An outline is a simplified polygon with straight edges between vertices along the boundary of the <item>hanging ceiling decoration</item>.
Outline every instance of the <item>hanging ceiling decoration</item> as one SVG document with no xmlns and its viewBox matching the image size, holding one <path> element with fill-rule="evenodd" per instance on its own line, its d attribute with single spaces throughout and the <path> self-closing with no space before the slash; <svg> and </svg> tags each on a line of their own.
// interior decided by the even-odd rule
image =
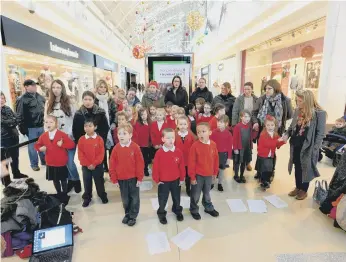
<svg viewBox="0 0 346 262">
<path fill-rule="evenodd" d="M 144 43 L 141 45 L 137 45 L 133 47 L 132 52 L 134 58 L 139 59 L 145 58 L 144 57 L 146 52 L 150 51 L 152 48 L 152 47 L 147 45 Z"/>
<path fill-rule="evenodd" d="M 201 15 L 199 11 L 193 11 L 189 13 L 187 17 L 187 25 L 188 25 L 190 29 L 195 31 L 199 29 L 203 26 L 205 18 Z"/>
</svg>

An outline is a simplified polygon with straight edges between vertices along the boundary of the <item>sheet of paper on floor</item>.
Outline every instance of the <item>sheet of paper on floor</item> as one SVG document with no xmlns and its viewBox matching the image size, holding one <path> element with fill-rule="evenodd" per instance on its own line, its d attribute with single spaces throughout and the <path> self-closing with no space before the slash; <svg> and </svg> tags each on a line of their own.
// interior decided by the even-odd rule
<svg viewBox="0 0 346 262">
<path fill-rule="evenodd" d="M 188 250 L 193 246 L 200 240 L 201 240 L 203 236 L 204 235 L 196 231 L 189 227 L 188 228 L 176 235 L 175 237 L 171 238 L 171 241 L 181 249 L 186 251 L 187 250 Z"/>
<path fill-rule="evenodd" d="M 190 207 L 190 197 L 185 196 L 181 196 L 181 203 L 180 203 L 184 210 L 185 209 L 189 209 Z"/>
<path fill-rule="evenodd" d="M 242 200 L 240 199 L 226 199 L 226 201 L 228 205 L 232 212 L 237 213 L 243 212 L 247 212 L 248 211 L 246 206 Z"/>
<path fill-rule="evenodd" d="M 285 202 L 280 198 L 276 195 L 272 195 L 268 196 L 264 196 L 263 198 L 265 199 L 271 204 L 275 207 L 281 209 L 279 208 L 284 208 L 288 207 L 288 204 Z"/>
<path fill-rule="evenodd" d="M 152 255 L 158 254 L 171 251 L 170 245 L 167 237 L 166 232 L 156 232 L 158 233 L 153 233 L 149 234 L 146 236 L 146 240 L 148 247 L 149 253 Z"/>
<path fill-rule="evenodd" d="M 156 212 L 157 211 L 159 207 L 158 198 L 151 198 L 150 200 L 153 208 Z M 168 204 L 167 202 L 165 209 L 167 209 L 168 205 Z"/>
<path fill-rule="evenodd" d="M 140 191 L 150 191 L 153 187 L 153 183 L 150 181 L 143 181 L 140 186 Z"/>
<path fill-rule="evenodd" d="M 255 213 L 265 213 L 267 212 L 267 208 L 265 202 L 262 200 L 247 200 L 248 205 L 249 209 L 250 212 Z"/>
</svg>

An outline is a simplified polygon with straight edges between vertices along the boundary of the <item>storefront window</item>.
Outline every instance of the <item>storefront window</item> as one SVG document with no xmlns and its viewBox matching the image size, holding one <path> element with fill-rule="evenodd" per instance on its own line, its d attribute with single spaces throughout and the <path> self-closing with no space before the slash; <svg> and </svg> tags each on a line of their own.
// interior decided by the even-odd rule
<svg viewBox="0 0 346 262">
<path fill-rule="evenodd" d="M 94 74 L 95 86 L 98 81 L 102 79 L 103 80 L 105 80 L 109 87 L 113 87 L 113 85 L 112 72 L 110 71 L 98 68 L 94 68 Z"/>
</svg>

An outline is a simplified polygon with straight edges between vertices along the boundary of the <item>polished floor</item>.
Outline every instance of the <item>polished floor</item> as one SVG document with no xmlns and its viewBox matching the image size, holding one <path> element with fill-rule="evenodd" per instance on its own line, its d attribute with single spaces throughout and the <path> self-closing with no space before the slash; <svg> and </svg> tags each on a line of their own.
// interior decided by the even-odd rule
<svg viewBox="0 0 346 262">
<path fill-rule="evenodd" d="M 287 174 L 288 151 L 288 145 L 278 151 L 278 158 L 276 176 L 271 189 L 264 193 L 259 190 L 257 184 L 253 178 L 254 172 L 246 172 L 248 183 L 239 185 L 233 181 L 231 168 L 227 172 L 227 182 L 224 193 L 212 190 L 212 199 L 216 208 L 220 213 L 220 217 L 214 218 L 206 214 L 201 210 L 202 220 L 198 221 L 193 220 L 188 211 L 184 210 L 185 220 L 179 223 L 172 214 L 168 215 L 168 225 L 161 225 L 151 205 L 150 198 L 157 196 L 155 185 L 152 191 L 141 192 L 141 207 L 137 225 L 132 228 L 122 224 L 123 211 L 119 191 L 107 180 L 106 187 L 110 202 L 104 206 L 96 196 L 89 208 L 81 208 L 81 195 L 73 194 L 67 209 L 75 212 L 74 222 L 82 228 L 85 232 L 76 236 L 73 260 L 77 262 L 96 261 L 158 262 L 195 261 L 203 262 L 218 261 L 252 261 L 267 262 L 276 261 L 276 255 L 287 253 L 346 252 L 346 233 L 333 227 L 333 221 L 321 214 L 311 198 L 314 188 L 312 183 L 309 192 L 309 198 L 303 201 L 298 201 L 288 197 L 287 193 L 294 187 L 294 177 Z M 170 242 L 171 252 L 151 256 L 148 252 L 145 238 L 148 233 L 159 232 L 166 232 L 169 239 L 190 226 L 205 236 L 200 241 L 188 251 L 179 250 L 174 244 Z M 261 199 L 264 195 L 276 194 L 289 204 L 287 209 L 277 209 L 267 203 L 268 213 L 264 214 L 246 213 L 231 213 L 225 200 L 229 198 L 254 199 Z M 30 174 L 40 185 L 41 189 L 54 193 L 53 184 L 45 180 L 45 169 L 38 172 L 31 171 L 26 150 L 22 148 L 20 166 L 23 173 Z M 330 180 L 333 174 L 334 170 L 329 159 L 324 158 L 318 166 L 323 178 Z M 20 261 L 20 258 L 13 257 L 3 261 Z"/>
</svg>

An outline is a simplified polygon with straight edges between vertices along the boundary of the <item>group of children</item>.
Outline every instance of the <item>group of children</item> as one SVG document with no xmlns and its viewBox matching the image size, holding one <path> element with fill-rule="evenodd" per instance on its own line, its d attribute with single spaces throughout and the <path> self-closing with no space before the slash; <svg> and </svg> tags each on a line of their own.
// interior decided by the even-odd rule
<svg viewBox="0 0 346 262">
<path fill-rule="evenodd" d="M 210 191 L 214 185 L 214 181 L 218 178 L 217 190 L 222 192 L 225 168 L 229 167 L 232 157 L 234 162 L 234 179 L 239 183 L 246 183 L 244 175 L 245 167 L 252 159 L 252 141 L 257 135 L 250 122 L 251 112 L 243 111 L 240 116 L 241 120 L 231 131 L 228 117 L 225 113 L 225 106 L 217 103 L 214 107 L 214 115 L 210 114 L 213 107 L 202 98 L 196 100 L 196 108 L 192 103 L 183 108 L 167 103 L 166 108 L 156 108 L 152 105 L 148 109 L 139 107 L 135 114 L 125 106 L 123 110 L 116 114 L 117 126 L 113 133 L 115 146 L 112 151 L 109 161 L 109 173 L 111 181 L 120 189 L 125 215 L 121 222 L 130 226 L 135 225 L 140 206 L 139 187 L 144 176 L 149 176 L 150 172 L 149 167 L 152 162 L 152 179 L 158 186 L 158 197 L 159 207 L 157 214 L 162 225 L 167 223 L 165 207 L 170 193 L 173 201 L 172 210 L 176 215 L 178 221 L 184 220 L 180 203 L 181 186 L 185 183 L 187 196 L 190 196 L 190 213 L 194 219 L 200 220 L 198 203 L 202 192 L 204 211 L 214 217 L 219 215 L 211 202 Z M 95 125 L 92 119 L 86 119 L 84 125 L 85 134 L 78 142 L 78 157 L 82 167 L 84 184 L 83 207 L 88 207 L 92 198 L 92 178 L 95 184 L 98 195 L 105 205 L 108 201 L 105 190 L 103 175 L 104 143 L 101 137 L 97 135 Z M 47 170 L 47 180 L 53 180 L 57 193 L 66 192 L 67 164 L 67 149 L 74 148 L 74 142 L 65 134 L 57 129 L 57 119 L 52 116 L 47 116 L 45 122 L 48 131 L 41 136 L 35 146 L 36 150 L 46 152 Z M 274 118 L 267 116 L 264 129 L 260 136 L 258 147 L 258 171 L 261 175 L 261 187 L 265 189 L 269 188 L 274 162 L 275 150 L 285 143 L 276 133 L 276 122 Z"/>
</svg>

